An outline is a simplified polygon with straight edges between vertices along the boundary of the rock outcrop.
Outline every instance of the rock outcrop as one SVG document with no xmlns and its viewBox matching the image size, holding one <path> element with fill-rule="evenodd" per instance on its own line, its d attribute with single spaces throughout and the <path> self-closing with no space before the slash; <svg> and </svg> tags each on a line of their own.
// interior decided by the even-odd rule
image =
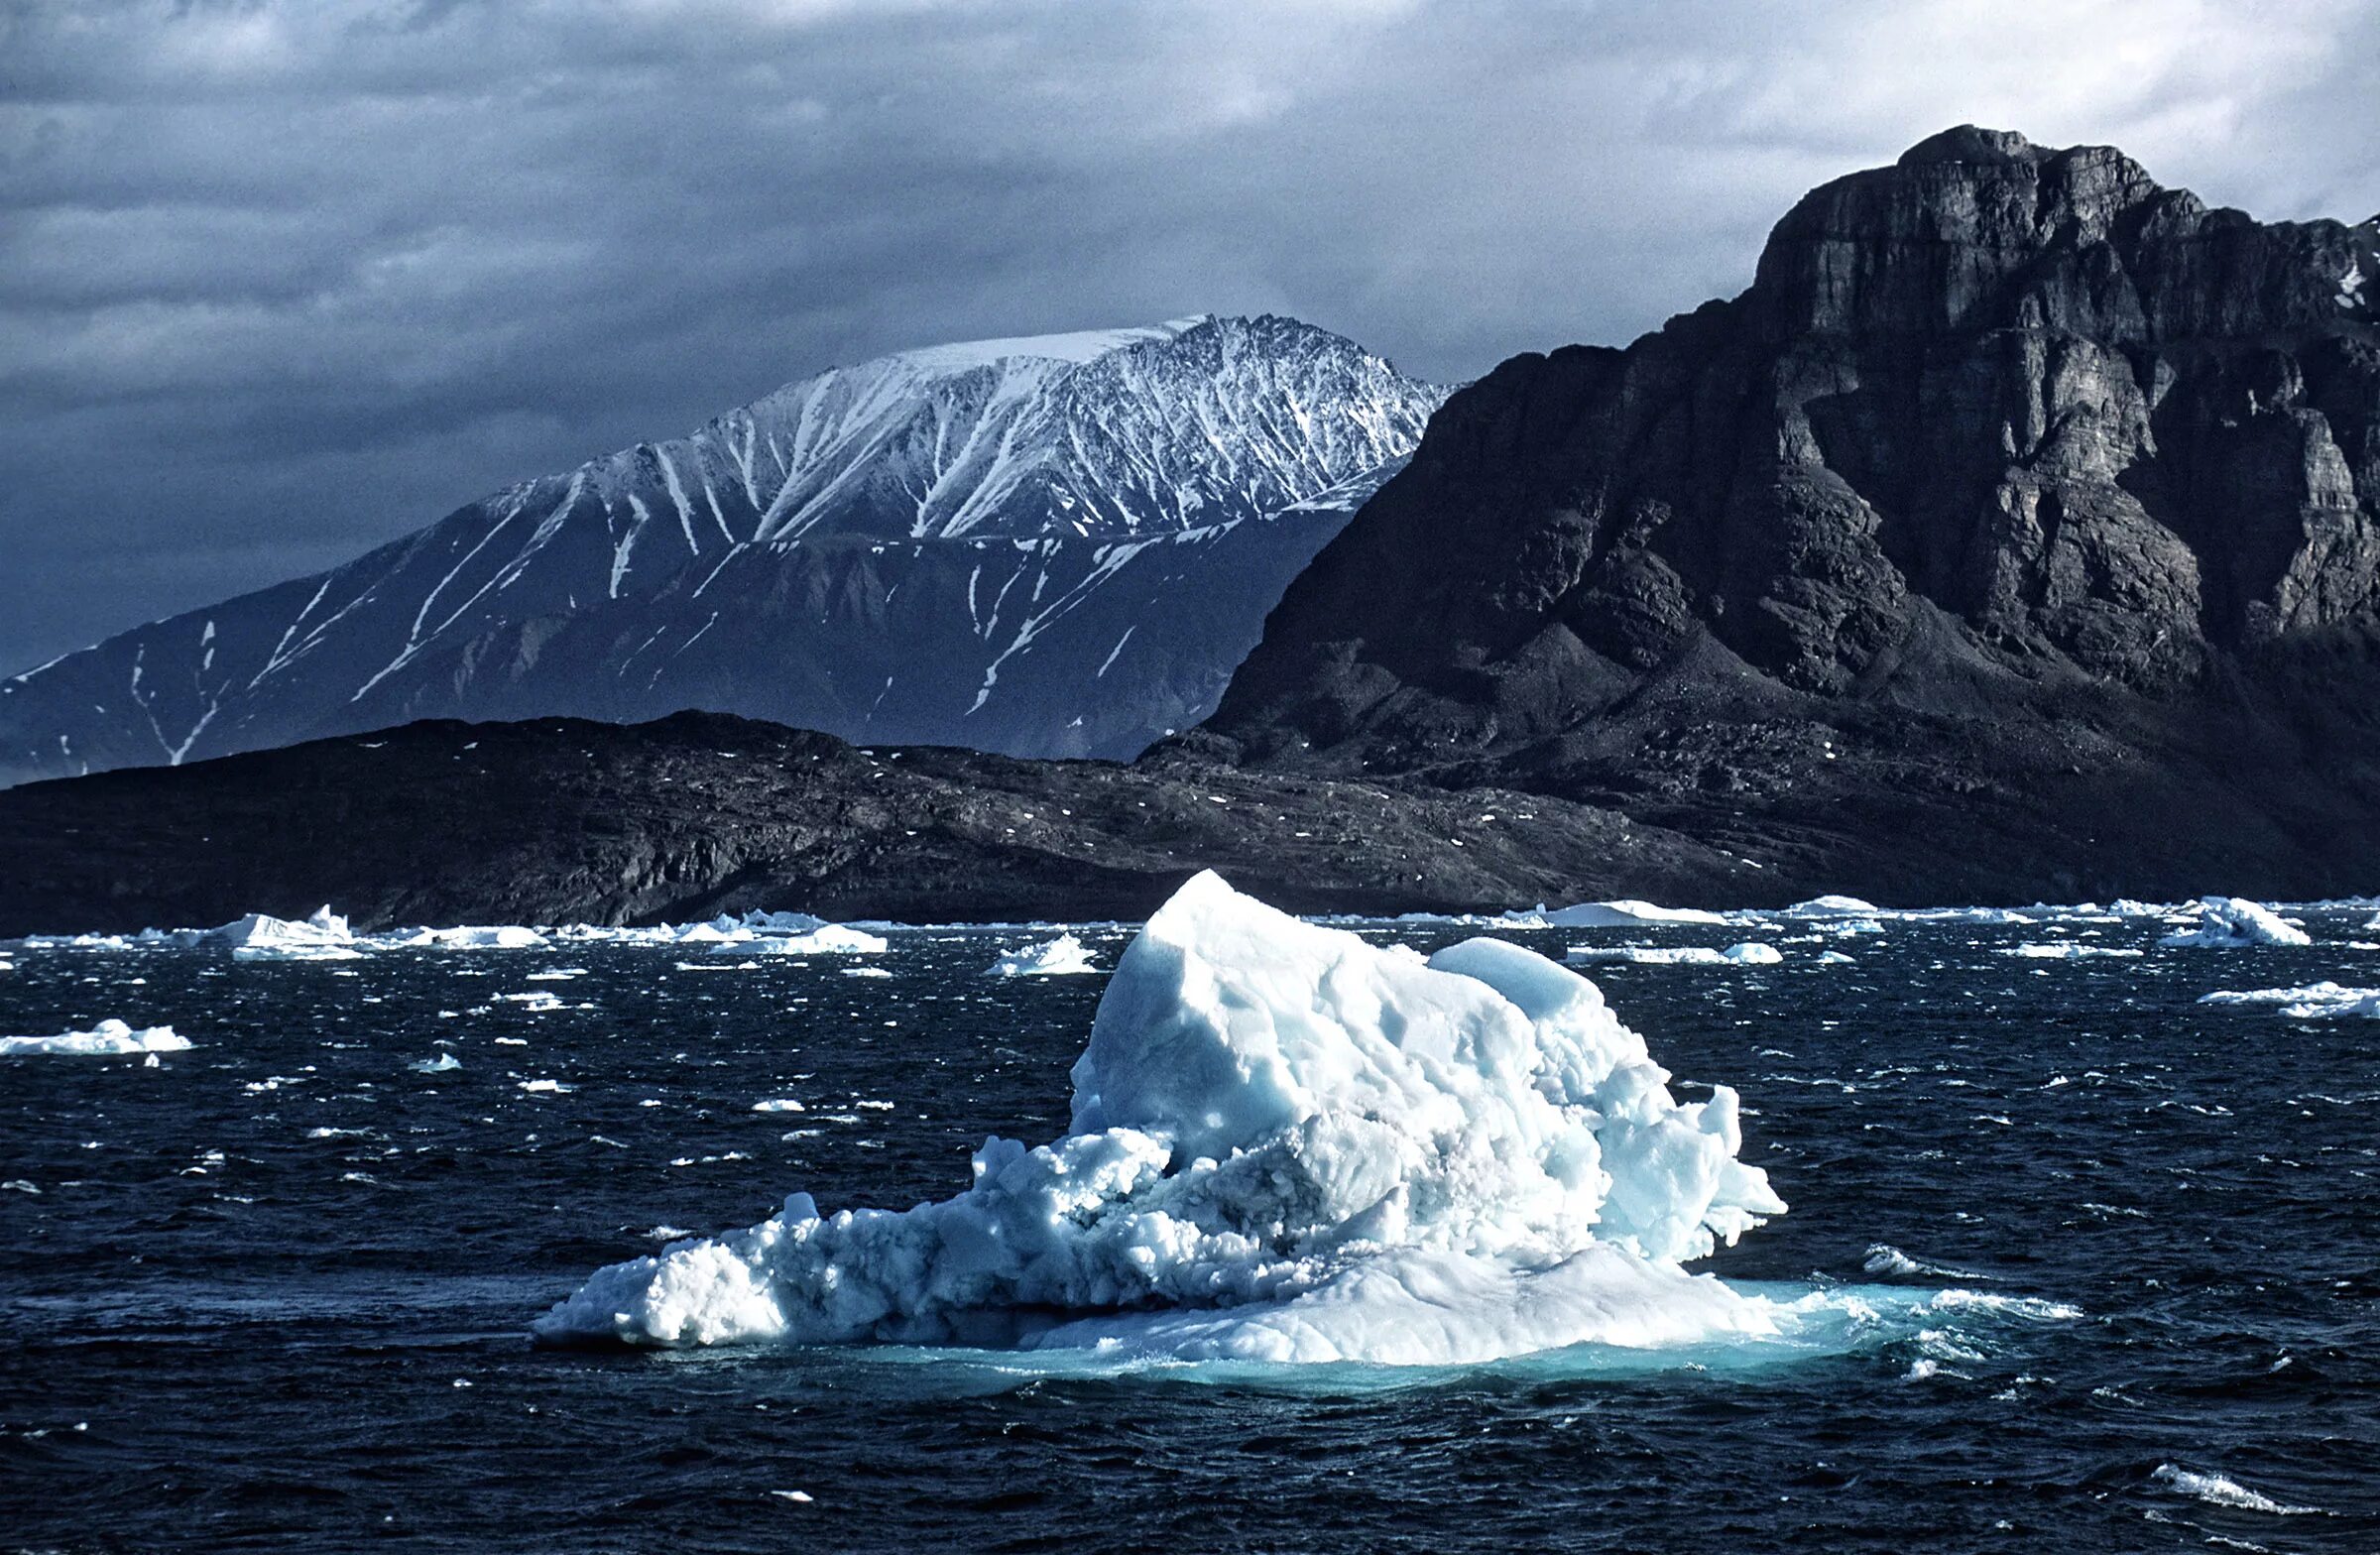
<svg viewBox="0 0 2380 1555">
<path fill-rule="evenodd" d="M 1812 192 L 1775 227 L 1748 292 L 1682 316 L 1623 350 L 1578 347 L 1516 358 L 1452 398 L 1411 462 L 1290 587 L 1198 747 L 1264 766 L 1454 772 L 1467 781 L 1484 759 L 1592 788 L 1661 781 L 1596 755 L 1598 725 L 1641 719 L 1648 695 L 1675 701 L 1678 729 L 1813 720 L 1849 732 L 1888 708 L 1904 740 L 1917 720 L 2080 719 L 2148 760 L 2137 724 L 2190 747 L 2192 723 L 2211 717 L 2226 737 L 2268 721 L 2368 731 L 2374 610 L 2380 603 L 2380 268 L 2374 223 L 2264 224 L 2158 184 L 2117 150 L 2037 148 L 2019 136 L 1964 127 Z"/>
</svg>

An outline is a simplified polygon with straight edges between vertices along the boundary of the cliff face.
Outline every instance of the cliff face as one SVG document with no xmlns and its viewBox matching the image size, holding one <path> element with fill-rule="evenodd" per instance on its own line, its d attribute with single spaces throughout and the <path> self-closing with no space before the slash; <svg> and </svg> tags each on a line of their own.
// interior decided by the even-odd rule
<svg viewBox="0 0 2380 1555">
<path fill-rule="evenodd" d="M 2369 636 L 2380 597 L 2380 227 L 2262 223 L 2162 187 L 2111 148 L 2048 149 L 1970 126 L 1813 191 L 1775 227 L 1748 292 L 1678 318 L 1623 350 L 1575 347 L 1512 360 L 1448 403 L 1410 463 L 1293 584 L 1198 744 L 1262 765 L 1475 770 L 1481 758 L 1624 787 L 1635 780 L 1596 754 L 1598 723 L 1635 719 L 1657 687 L 1687 725 L 1799 718 L 1853 732 L 1884 709 L 1948 721 L 2082 717 L 2163 762 L 2211 701 L 2228 737 L 2264 718 L 2359 727 L 2376 679 Z"/>
</svg>

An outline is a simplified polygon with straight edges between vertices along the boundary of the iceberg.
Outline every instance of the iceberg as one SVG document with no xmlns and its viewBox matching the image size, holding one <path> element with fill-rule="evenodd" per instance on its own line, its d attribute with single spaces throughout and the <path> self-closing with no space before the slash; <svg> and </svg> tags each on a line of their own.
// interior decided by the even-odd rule
<svg viewBox="0 0 2380 1555">
<path fill-rule="evenodd" d="M 1078 975 L 1098 972 L 1085 946 L 1070 932 L 1045 942 L 1003 953 L 987 971 L 987 975 L 1006 977 Z"/>
<path fill-rule="evenodd" d="M 346 920 L 325 905 L 303 920 L 288 920 L 256 912 L 194 936 L 199 944 L 230 947 L 236 960 L 337 960 L 360 959 Z"/>
<path fill-rule="evenodd" d="M 1618 899 L 1609 901 L 1581 903 L 1550 910 L 1541 905 L 1529 916 L 1538 924 L 1549 927 L 1641 927 L 1673 924 L 1718 925 L 1730 921 L 1723 914 L 1702 909 L 1666 907 L 1636 899 Z"/>
<path fill-rule="evenodd" d="M 1707 1102 L 1678 1102 L 1661 1068 L 1589 980 L 1509 942 L 1474 938 L 1427 957 L 1274 911 L 1205 872 L 1180 888 L 1121 956 L 1076 1066 L 1067 1135 L 1039 1147 L 993 1136 L 973 1155 L 973 1185 L 939 1203 L 825 1213 L 799 1191 L 761 1225 L 604 1267 L 533 1325 L 539 1341 L 679 1347 L 753 1342 L 956 1344 L 1092 1353 L 1109 1360 L 1466 1364 L 1580 1343 L 1648 1347 L 1780 1332 L 1790 1308 L 1682 1267 L 1786 1209 L 1761 1170 L 1741 1161 L 1736 1093 L 1715 1085 Z"/>
<path fill-rule="evenodd" d="M 1839 895 L 1826 895 L 1799 902 L 1774 912 L 1773 916 L 1814 920 L 1849 918 L 1875 918 L 1884 910 L 1860 898 Z"/>
<path fill-rule="evenodd" d="M 0 1036 L 0 1056 L 112 1056 L 186 1051 L 192 1046 L 189 1040 L 177 1034 L 169 1024 L 137 1030 L 121 1019 L 107 1018 L 88 1031 L 70 1031 L 51 1036 Z"/>
<path fill-rule="evenodd" d="M 2205 897 L 2200 900 L 2198 926 L 2167 933 L 2157 943 L 2167 948 L 2238 948 L 2257 945 L 2304 946 L 2312 944 L 2310 936 L 2269 909 L 2243 897 Z"/>
</svg>

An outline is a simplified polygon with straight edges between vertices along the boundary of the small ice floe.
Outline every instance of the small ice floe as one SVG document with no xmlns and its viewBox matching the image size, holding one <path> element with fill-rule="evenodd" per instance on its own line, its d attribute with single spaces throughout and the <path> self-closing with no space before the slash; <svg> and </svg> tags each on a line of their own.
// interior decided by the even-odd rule
<svg viewBox="0 0 2380 1555">
<path fill-rule="evenodd" d="M 759 1113 L 799 1113 L 805 1111 L 805 1106 L 800 1100 L 789 1098 L 773 1098 L 754 1103 L 752 1110 Z"/>
<path fill-rule="evenodd" d="M 1646 965 L 1775 965 L 1784 960 L 1781 951 L 1767 943 L 1745 942 L 1720 949 L 1704 946 L 1672 947 L 1623 946 L 1619 947 L 1571 947 L 1567 958 L 1574 963 L 1622 962 Z"/>
<path fill-rule="evenodd" d="M 1826 895 L 1795 903 L 1772 914 L 1779 917 L 1815 920 L 1853 918 L 1875 919 L 1883 910 L 1872 903 L 1853 897 L 1838 895 Z"/>
<path fill-rule="evenodd" d="M 1702 909 L 1668 907 L 1636 899 L 1623 898 L 1606 901 L 1586 902 L 1550 909 L 1541 905 L 1528 915 L 1546 927 L 1638 927 L 1677 924 L 1717 925 L 1731 921 L 1723 914 Z"/>
<path fill-rule="evenodd" d="M 447 928 L 416 928 L 394 939 L 391 943 L 406 948 L 452 949 L 536 949 L 548 947 L 550 941 L 536 929 L 521 925 L 467 925 Z"/>
<path fill-rule="evenodd" d="M 576 1088 L 552 1079 L 541 1078 L 519 1081 L 519 1088 L 527 1094 L 567 1094 Z"/>
<path fill-rule="evenodd" d="M 842 969 L 842 975 L 849 977 L 873 979 L 888 979 L 894 976 L 889 969 L 872 966 L 863 966 Z"/>
<path fill-rule="evenodd" d="M 2227 1477 L 2189 1470 L 2167 1462 L 2153 1472 L 2152 1479 L 2159 1484 L 2211 1504 L 2275 1515 L 2302 1515 L 2319 1514 L 2320 1508 L 2285 1503 L 2246 1488 Z"/>
<path fill-rule="evenodd" d="M 1854 964 L 1854 958 L 1844 952 L 1830 949 L 1820 953 L 1816 959 L 1818 965 L 1845 965 Z"/>
<path fill-rule="evenodd" d="M 1004 977 L 1095 974 L 1098 970 L 1085 946 L 1070 932 L 1051 940 L 1003 953 L 987 971 L 987 975 Z"/>
<path fill-rule="evenodd" d="M 2380 989 L 2351 988 L 2325 981 L 2297 987 L 2242 991 L 2218 990 L 2201 997 L 2200 1004 L 2222 1006 L 2276 1006 L 2286 1019 L 2312 1019 L 2350 1017 L 2380 1018 Z"/>
<path fill-rule="evenodd" d="M 2138 948 L 2101 946 L 2073 942 L 2053 942 L 2049 943 L 2027 943 L 1999 949 L 1996 954 L 2018 958 L 2071 960 L 2092 958 L 2138 958 L 2146 953 Z"/>
<path fill-rule="evenodd" d="M 497 994 L 493 997 L 496 1002 L 514 1004 L 525 1013 L 536 1014 L 548 1013 L 568 1008 L 558 997 L 544 990 Z"/>
<path fill-rule="evenodd" d="M 2240 948 L 2252 946 L 2304 946 L 2312 943 L 2309 934 L 2259 903 L 2240 897 L 2205 897 L 2198 904 L 2199 922 L 2195 928 L 2179 929 L 2163 936 L 2158 943 L 2167 948 Z"/>
<path fill-rule="evenodd" d="M 2019 909 L 1982 906 L 1954 906 L 1948 907 L 1893 910 L 1886 914 L 1896 921 L 1948 925 L 1996 926 L 2030 926 L 2038 920 L 2032 915 Z"/>
<path fill-rule="evenodd" d="M 197 935 L 198 944 L 229 947 L 235 959 L 247 961 L 330 961 L 360 958 L 346 919 L 324 905 L 302 920 L 287 920 L 256 912 Z"/>
<path fill-rule="evenodd" d="M 804 933 L 722 943 L 714 950 L 713 954 L 742 954 L 759 953 L 788 955 L 852 954 L 880 953 L 889 949 L 889 941 L 880 936 L 845 925 L 829 923 Z"/>
<path fill-rule="evenodd" d="M 193 1045 L 167 1024 L 137 1030 L 121 1019 L 107 1018 L 88 1031 L 70 1031 L 49 1036 L 0 1036 L 0 1056 L 115 1056 L 186 1051 Z"/>
<path fill-rule="evenodd" d="M 462 1068 L 460 1061 L 451 1052 L 437 1054 L 434 1058 L 414 1061 L 408 1067 L 415 1072 L 428 1074 L 453 1072 Z"/>
</svg>

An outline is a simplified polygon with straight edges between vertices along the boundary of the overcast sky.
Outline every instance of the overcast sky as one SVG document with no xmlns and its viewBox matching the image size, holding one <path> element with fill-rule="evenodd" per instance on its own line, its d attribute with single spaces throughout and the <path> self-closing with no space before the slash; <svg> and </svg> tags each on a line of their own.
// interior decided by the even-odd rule
<svg viewBox="0 0 2380 1555">
<path fill-rule="evenodd" d="M 1766 229 L 1801 190 L 1963 120 L 2128 149 L 2162 179 L 2272 219 L 2380 209 L 2380 2 L 2141 0 L 2126 4 L 1836 0 L 1606 4 L 1164 3 L 860 0 L 0 0 L 0 671 L 21 667 L 139 622 L 342 560 L 503 484 L 694 424 L 796 376 L 905 345 L 1234 311 L 1280 310 L 1351 335 L 1416 373 L 1459 380 L 1514 352 L 1579 340 L 1618 343 L 1709 297 L 1741 290 Z"/>
</svg>

